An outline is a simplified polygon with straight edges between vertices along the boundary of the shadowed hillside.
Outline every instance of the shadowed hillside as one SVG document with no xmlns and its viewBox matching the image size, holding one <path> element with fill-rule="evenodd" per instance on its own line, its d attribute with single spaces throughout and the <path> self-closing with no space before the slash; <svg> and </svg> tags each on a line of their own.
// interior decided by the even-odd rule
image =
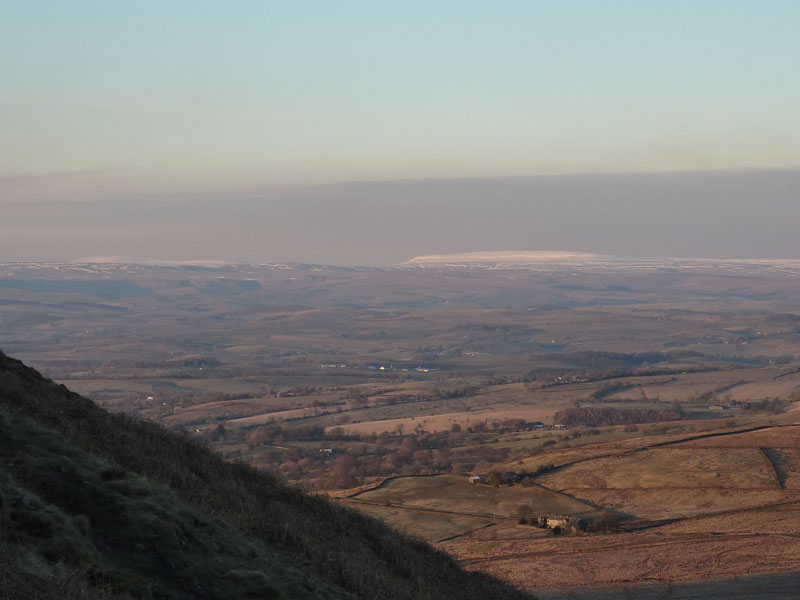
<svg viewBox="0 0 800 600">
<path fill-rule="evenodd" d="M 245 465 L 228 463 L 193 441 L 123 414 L 112 414 L 0 353 L 0 598 L 336 598 L 523 599 L 529 596 L 485 575 L 461 571 L 452 559 L 371 519 L 317 497 L 309 496 Z"/>
</svg>

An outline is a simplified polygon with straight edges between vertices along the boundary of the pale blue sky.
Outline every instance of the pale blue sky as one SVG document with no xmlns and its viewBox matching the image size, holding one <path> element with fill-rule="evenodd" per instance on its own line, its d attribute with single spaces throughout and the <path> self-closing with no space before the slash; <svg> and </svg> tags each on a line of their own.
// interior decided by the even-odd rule
<svg viewBox="0 0 800 600">
<path fill-rule="evenodd" d="M 800 3 L 793 1 L 425 1 L 145 2 L 1 0 L 0 39 L 0 177 L 87 171 L 100 189 L 197 190 L 256 187 L 276 183 L 566 173 L 800 166 Z"/>
<path fill-rule="evenodd" d="M 89 255 L 387 264 L 424 253 L 494 249 L 599 251 L 631 255 L 800 257 L 800 242 L 793 231 L 800 204 L 800 3 L 795 0 L 550 1 L 394 0 L 244 1 L 0 0 L 0 260 L 57 260 Z M 682 178 L 682 171 L 709 171 L 709 176 Z M 651 173 L 620 178 L 607 173 Z"/>
</svg>

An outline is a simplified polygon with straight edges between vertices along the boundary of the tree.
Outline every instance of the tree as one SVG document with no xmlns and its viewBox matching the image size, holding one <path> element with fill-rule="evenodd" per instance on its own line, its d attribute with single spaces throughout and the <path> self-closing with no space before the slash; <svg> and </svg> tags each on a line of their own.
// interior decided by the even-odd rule
<svg viewBox="0 0 800 600">
<path fill-rule="evenodd" d="M 619 518 L 617 514 L 608 510 L 604 510 L 592 524 L 589 530 L 596 532 L 603 532 L 607 533 L 617 528 Z"/>
<path fill-rule="evenodd" d="M 227 439 L 227 431 L 223 423 L 221 421 L 214 430 L 211 435 L 211 441 L 218 442 Z"/>
<path fill-rule="evenodd" d="M 340 488 L 346 488 L 353 487 L 358 483 L 354 477 L 355 461 L 350 454 L 346 454 L 336 459 L 333 469 L 331 471 L 331 475 L 334 480 L 335 485 Z"/>
</svg>

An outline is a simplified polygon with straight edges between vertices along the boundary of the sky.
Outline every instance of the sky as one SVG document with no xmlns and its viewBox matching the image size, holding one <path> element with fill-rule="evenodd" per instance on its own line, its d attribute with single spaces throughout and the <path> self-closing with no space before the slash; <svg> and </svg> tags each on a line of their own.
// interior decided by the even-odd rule
<svg viewBox="0 0 800 600">
<path fill-rule="evenodd" d="M 715 213 L 735 206 L 725 196 L 743 176 L 753 197 L 739 200 L 741 219 L 756 213 L 761 186 L 789 205 L 799 189 L 793 173 L 800 167 L 800 3 L 793 1 L 470 1 L 170 1 L 148 2 L 0 0 L 0 260 L 55 260 L 87 255 L 183 256 L 204 251 L 218 258 L 268 262 L 273 259 L 339 263 L 386 263 L 429 252 L 479 250 L 514 242 L 516 249 L 584 249 L 615 248 L 630 256 L 649 252 L 635 232 L 655 226 L 665 202 L 677 188 Z M 428 239 L 413 220 L 399 219 L 386 239 L 353 236 L 366 213 L 387 214 L 400 195 L 415 210 L 441 210 L 464 222 Z M 642 219 L 608 240 L 574 227 L 530 240 L 509 235 L 523 216 L 548 232 L 560 222 L 580 223 L 587 206 L 613 215 L 621 207 Z M 741 247 L 740 252 L 800 257 L 800 244 L 766 235 L 762 243 Z M 738 250 L 707 234 L 705 242 L 688 245 L 695 255 L 730 255 Z M 675 230 L 658 252 L 681 257 L 689 251 L 683 234 Z M 675 183 L 685 171 L 711 173 L 719 186 L 710 194 L 707 179 L 689 178 L 698 188 Z M 238 232 L 256 226 L 275 243 L 249 244 Z M 287 235 L 298 223 L 317 236 Z M 561 182 L 558 195 L 542 196 L 551 181 Z M 635 188 L 637 200 L 619 200 Z M 593 180 L 594 192 L 580 186 Z"/>
</svg>

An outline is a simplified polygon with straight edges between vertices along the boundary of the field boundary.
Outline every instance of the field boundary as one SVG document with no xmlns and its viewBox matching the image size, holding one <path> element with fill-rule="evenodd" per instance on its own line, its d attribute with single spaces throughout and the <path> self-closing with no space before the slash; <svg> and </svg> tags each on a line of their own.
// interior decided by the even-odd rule
<svg viewBox="0 0 800 600">
<path fill-rule="evenodd" d="M 359 495 L 366 492 L 378 489 L 395 480 L 406 478 L 431 477 L 443 475 L 446 473 L 435 472 L 435 473 L 408 475 L 395 475 L 386 477 L 358 486 L 341 490 L 337 490 L 327 491 L 326 494 L 330 497 L 337 499 L 350 498 L 354 498 Z"/>
<path fill-rule="evenodd" d="M 781 482 L 781 479 L 776 465 L 769 456 L 766 452 L 764 447 L 759 447 L 758 449 L 760 454 L 769 466 L 769 468 L 773 475 L 778 488 L 779 489 L 786 489 L 785 483 Z"/>
<path fill-rule="evenodd" d="M 453 540 L 473 533 L 479 531 L 496 526 L 496 523 L 488 523 L 472 529 L 451 536 L 432 542 L 437 544 Z"/>
<path fill-rule="evenodd" d="M 642 526 L 638 528 L 636 520 L 620 526 L 624 531 L 635 531 L 641 529 L 648 529 L 677 522 L 702 520 L 733 514 L 751 512 L 800 504 L 800 500 L 790 500 L 778 502 L 762 504 L 757 506 L 728 509 L 701 514 L 682 517 L 677 517 L 660 520 L 652 520 L 642 521 Z M 653 524 L 659 521 L 659 524 Z"/>
<path fill-rule="evenodd" d="M 496 513 L 491 513 L 473 512 L 467 511 L 463 512 L 444 509 L 439 509 L 414 505 L 391 502 L 380 502 L 349 497 L 347 498 L 338 498 L 339 502 L 377 506 L 395 508 L 418 511 L 459 516 L 476 517 L 498 520 L 506 520 L 516 521 L 519 517 L 511 517 Z"/>
</svg>

